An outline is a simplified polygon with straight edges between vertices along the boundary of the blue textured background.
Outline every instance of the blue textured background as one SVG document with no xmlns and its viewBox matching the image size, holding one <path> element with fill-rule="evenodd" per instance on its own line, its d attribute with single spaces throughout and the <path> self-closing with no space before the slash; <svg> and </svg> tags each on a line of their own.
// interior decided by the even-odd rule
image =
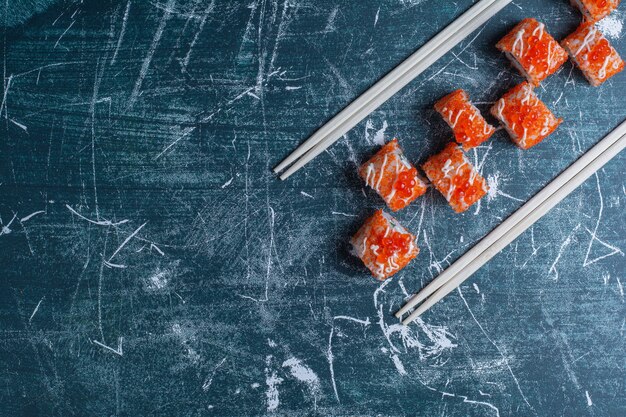
<svg viewBox="0 0 626 417">
<path fill-rule="evenodd" d="M 559 40 L 575 28 L 580 17 L 565 0 L 517 0 L 290 180 L 280 183 L 269 170 L 321 124 L 464 11 L 473 1 L 406 0 L 364 1 L 315 0 L 7 1 L 3 7 L 3 84 L 0 137 L 0 410 L 1 416 L 277 415 L 550 416 L 626 416 L 624 274 L 626 263 L 624 155 L 618 157 L 414 325 L 402 329 L 392 315 L 409 293 L 418 290 L 625 118 L 626 73 L 592 89 L 569 63 L 538 90 L 541 97 L 565 122 L 555 135 L 529 152 L 516 149 L 503 132 L 469 155 L 492 185 L 492 194 L 464 215 L 456 215 L 434 191 L 396 216 L 419 237 L 420 257 L 394 279 L 378 284 L 347 251 L 346 240 L 382 202 L 356 177 L 356 166 L 374 152 L 379 141 L 398 136 L 412 161 L 421 162 L 450 140 L 451 133 L 432 109 L 433 102 L 454 88 L 466 88 L 482 110 L 521 79 L 492 45 L 522 18 L 537 16 Z M 620 29 L 624 6 L 605 27 L 618 50 L 626 56 L 626 42 Z"/>
</svg>

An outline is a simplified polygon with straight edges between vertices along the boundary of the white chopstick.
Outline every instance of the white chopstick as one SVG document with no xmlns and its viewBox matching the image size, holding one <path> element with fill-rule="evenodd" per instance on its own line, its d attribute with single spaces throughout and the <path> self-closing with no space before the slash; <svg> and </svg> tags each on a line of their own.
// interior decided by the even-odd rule
<svg viewBox="0 0 626 417">
<path fill-rule="evenodd" d="M 293 163 L 292 167 L 279 177 L 284 180 L 302 167 L 330 146 L 371 113 L 464 39 L 511 2 L 511 0 L 481 0 L 417 51 L 329 121 L 276 167 L 273 171 L 278 173 Z"/>
<path fill-rule="evenodd" d="M 453 290 L 532 225 L 626 147 L 626 122 L 623 122 L 620 126 L 602 140 L 556 178 L 547 186 L 469 251 L 454 263 L 422 291 L 415 296 L 402 308 L 395 315 L 400 317 L 424 300 L 427 300 L 401 322 L 406 325 L 414 320 Z"/>
</svg>

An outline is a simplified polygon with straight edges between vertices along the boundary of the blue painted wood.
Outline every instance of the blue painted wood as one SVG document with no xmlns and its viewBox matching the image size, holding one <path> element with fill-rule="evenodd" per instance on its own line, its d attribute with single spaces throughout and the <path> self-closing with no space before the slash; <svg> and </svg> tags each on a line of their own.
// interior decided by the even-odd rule
<svg viewBox="0 0 626 417">
<path fill-rule="evenodd" d="M 289 181 L 280 183 L 269 170 L 314 130 L 471 5 L 472 1 L 401 0 L 369 1 L 306 0 L 230 2 L 221 0 L 59 2 L 16 28 L 4 30 L 2 124 L 0 131 L 0 415 L 323 415 L 620 416 L 626 413 L 624 378 L 624 280 L 626 240 L 624 226 L 624 155 L 618 157 L 416 324 L 402 329 L 392 315 L 408 294 L 422 287 L 626 117 L 623 101 L 626 75 L 621 74 L 600 88 L 591 88 L 569 63 L 538 90 L 541 97 L 565 122 L 555 135 L 529 152 L 516 149 L 503 132 L 470 155 L 491 183 L 493 193 L 468 213 L 457 216 L 434 191 L 396 217 L 419 236 L 420 256 L 395 278 L 380 285 L 347 252 L 347 239 L 382 202 L 357 179 L 356 166 L 375 151 L 377 141 L 398 136 L 411 160 L 419 164 L 449 141 L 452 135 L 431 107 L 437 99 L 454 88 L 466 88 L 482 110 L 521 79 L 492 45 L 518 21 L 530 15 L 542 20 L 559 39 L 575 28 L 580 16 L 564 1 L 529 0 L 512 4 Z M 622 7 L 604 27 L 619 51 L 626 55 Z"/>
</svg>

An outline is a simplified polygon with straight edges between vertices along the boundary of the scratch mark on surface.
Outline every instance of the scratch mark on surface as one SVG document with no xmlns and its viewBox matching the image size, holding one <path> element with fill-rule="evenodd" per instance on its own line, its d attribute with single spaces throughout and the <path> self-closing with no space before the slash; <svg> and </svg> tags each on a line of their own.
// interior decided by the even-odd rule
<svg viewBox="0 0 626 417">
<path fill-rule="evenodd" d="M 28 321 L 29 323 L 30 324 L 33 318 L 38 311 L 43 300 L 44 300 L 45 296 L 40 299 L 40 300 L 37 304 Z"/>
<path fill-rule="evenodd" d="M 146 222 L 140 226 L 125 239 L 122 243 L 114 252 L 110 257 L 108 261 L 110 263 L 112 259 L 116 256 L 127 243 L 148 223 Z"/>
<path fill-rule="evenodd" d="M 175 140 L 162 150 L 154 159 L 155 161 L 159 158 L 165 153 L 173 146 L 179 142 L 181 140 L 196 130 L 196 127 L 189 127 L 184 129 L 182 134 Z"/>
<path fill-rule="evenodd" d="M 527 405 L 534 411 L 534 408 L 531 406 L 522 390 L 518 380 L 509 364 L 508 360 L 500 348 L 490 337 L 486 331 L 477 319 L 466 300 L 462 293 L 460 287 L 457 287 L 457 291 L 460 296 L 473 319 L 487 339 L 496 349 L 502 358 L 513 379 L 522 398 Z"/>
<path fill-rule="evenodd" d="M 328 340 L 328 346 L 326 354 L 327 360 L 329 364 L 329 368 L 331 380 L 332 385 L 335 397 L 338 403 L 340 403 L 335 377 L 334 366 L 334 357 L 332 349 L 332 341 L 335 329 L 333 324 L 330 332 Z"/>
<path fill-rule="evenodd" d="M 27 133 L 28 133 L 28 129 L 26 125 L 23 124 L 18 122 L 12 118 L 9 118 L 10 123 L 11 122 L 18 127 L 23 130 Z"/>
<path fill-rule="evenodd" d="M 10 227 L 13 222 L 17 217 L 17 213 L 15 213 L 13 217 L 9 223 L 5 225 L 4 224 L 1 230 L 0 228 L 0 236 L 5 235 L 12 233 L 12 231 L 10 228 Z M 2 223 L 1 219 L 0 218 L 0 223 Z"/>
<path fill-rule="evenodd" d="M 333 319 L 340 319 L 352 321 L 362 324 L 367 327 L 368 326 L 371 324 L 370 321 L 369 317 L 366 318 L 366 320 L 363 320 L 348 316 L 342 315 L 338 315 L 340 316 L 334 316 Z"/>
<path fill-rule="evenodd" d="M 302 195 L 309 198 L 313 199 L 315 198 L 311 195 L 303 191 L 300 191 L 301 195 Z"/>
<path fill-rule="evenodd" d="M 554 281 L 558 280 L 559 276 L 558 269 L 557 271 L 556 266 L 563 254 L 565 250 L 570 244 L 573 236 L 575 232 L 579 229 L 581 225 L 579 223 L 573 230 L 567 238 L 563 241 L 561 245 L 557 256 L 554 261 L 550 267 L 548 272 L 549 274 L 554 273 Z"/>
<path fill-rule="evenodd" d="M 118 340 L 118 348 L 116 349 L 106 345 L 103 343 L 97 340 L 92 340 L 93 343 L 106 349 L 120 356 L 123 356 L 122 344 L 123 342 L 123 337 L 119 337 Z"/>
<path fill-rule="evenodd" d="M 9 75 L 9 76 L 6 80 L 6 84 L 4 88 L 4 91 L 2 103 L 0 105 L 0 114 L 1 116 L 3 109 L 5 112 L 5 118 L 8 118 L 8 111 L 6 107 L 5 108 L 6 104 L 8 92 L 10 88 L 13 77 L 13 75 Z"/>
<path fill-rule="evenodd" d="M 22 223 L 27 221 L 34 217 L 35 216 L 46 212 L 44 210 L 40 210 L 30 214 L 24 217 L 20 220 Z"/>
<path fill-rule="evenodd" d="M 597 235 L 604 209 L 603 197 L 598 174 L 596 171 L 595 175 L 599 199 L 599 209 L 596 223 L 593 232 L 586 228 L 591 237 L 582 266 L 586 267 L 608 257 L 618 254 L 625 255 L 619 248 L 609 244 L 599 239 Z M 605 247 L 611 250 L 611 252 L 595 258 L 589 261 L 589 258 L 593 245 L 596 241 Z"/>
<path fill-rule="evenodd" d="M 158 27 L 153 38 L 152 43 L 144 60 L 138 77 L 128 102 L 127 109 L 131 109 L 139 96 L 143 81 L 146 76 L 153 57 L 164 31 L 167 22 L 171 16 L 171 12 L 177 0 L 169 0 L 165 8 L 163 16 L 161 19 Z"/>
<path fill-rule="evenodd" d="M 333 215 L 337 215 L 347 217 L 358 217 L 355 215 L 341 212 L 337 212 L 333 211 L 330 213 Z"/>
<path fill-rule="evenodd" d="M 205 381 L 202 386 L 203 391 L 207 392 L 209 390 L 211 386 L 216 373 L 219 369 L 224 363 L 228 357 L 224 357 L 214 368 L 210 375 L 209 376 Z"/>
<path fill-rule="evenodd" d="M 93 224 L 104 226 L 117 226 L 129 222 L 129 220 L 127 219 L 117 222 L 112 222 L 109 220 L 100 220 L 98 221 L 90 219 L 82 215 L 76 211 L 70 206 L 67 203 L 65 207 L 80 218 Z"/>
<path fill-rule="evenodd" d="M 196 44 L 198 40 L 200 35 L 204 29 L 208 17 L 214 9 L 215 1 L 216 0 L 212 0 L 205 11 L 203 16 L 200 22 L 200 24 L 196 33 L 190 44 L 188 51 L 183 60 L 182 67 L 182 71 L 185 72 L 189 62 L 192 51 Z"/>
<path fill-rule="evenodd" d="M 61 35 L 56 42 L 53 48 L 54 50 L 59 44 L 59 43 L 66 33 L 69 31 L 76 21 L 74 19 L 71 23 Z"/>
<path fill-rule="evenodd" d="M 114 53 L 110 62 L 110 65 L 113 65 L 115 62 L 124 37 L 128 18 L 131 4 L 130 0 L 127 3 L 123 18 L 119 36 Z"/>
<path fill-rule="evenodd" d="M 223 189 L 229 186 L 232 182 L 234 178 L 235 177 L 232 177 L 222 185 L 221 186 L 222 190 Z"/>
</svg>

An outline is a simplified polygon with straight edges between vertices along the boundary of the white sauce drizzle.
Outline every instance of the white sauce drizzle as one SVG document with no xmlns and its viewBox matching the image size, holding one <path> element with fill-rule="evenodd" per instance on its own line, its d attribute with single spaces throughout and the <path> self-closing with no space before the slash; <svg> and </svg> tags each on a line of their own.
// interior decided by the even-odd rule
<svg viewBox="0 0 626 417">
<path fill-rule="evenodd" d="M 525 32 L 525 30 L 523 29 L 518 32 L 517 32 L 515 41 L 514 41 L 512 49 L 512 53 L 515 53 L 516 48 L 518 48 L 520 52 L 519 52 L 518 56 L 522 57 L 524 54 L 524 43 L 523 36 Z"/>
<path fill-rule="evenodd" d="M 551 121 L 549 116 L 547 116 L 544 121 L 544 126 L 541 132 L 541 135 L 544 136 L 548 134 L 550 130 L 550 121 Z"/>
<path fill-rule="evenodd" d="M 532 95 L 532 89 L 528 86 L 526 84 L 524 91 L 526 95 L 521 101 L 521 104 L 530 104 L 530 99 Z"/>
<path fill-rule="evenodd" d="M 595 39 L 597 28 L 596 30 L 595 26 L 591 26 L 588 32 L 579 48 L 575 54 L 576 56 L 579 55 L 582 50 L 586 47 L 587 47 L 588 51 L 591 51 L 591 42 Z"/>
<path fill-rule="evenodd" d="M 452 178 L 450 174 L 451 171 L 454 170 L 451 159 L 448 159 L 445 163 L 442 169 L 442 173 L 444 174 L 444 178 Z"/>
<path fill-rule="evenodd" d="M 500 99 L 498 103 L 497 111 L 498 117 L 502 120 L 504 120 L 503 112 L 505 108 L 506 104 L 505 100 L 504 99 Z"/>
<path fill-rule="evenodd" d="M 452 128 L 455 128 L 458 123 L 460 117 L 464 112 L 466 110 L 460 110 L 456 117 L 456 118 L 452 126 Z"/>
<path fill-rule="evenodd" d="M 607 56 L 602 67 L 599 72 L 599 78 L 602 79 L 606 78 L 608 65 L 610 61 L 611 57 L 611 55 L 610 55 L 608 56 Z"/>
<path fill-rule="evenodd" d="M 370 178 L 374 179 L 373 178 L 373 173 L 375 177 L 375 172 L 374 165 L 371 163 L 370 163 L 367 168 L 366 183 L 368 186 L 373 187 L 373 181 L 371 185 L 370 182 Z"/>
<path fill-rule="evenodd" d="M 551 69 L 553 65 L 552 43 L 550 42 L 548 45 L 547 65 L 547 71 L 549 72 Z"/>
<path fill-rule="evenodd" d="M 380 191 L 379 187 L 380 187 L 381 182 L 384 175 L 386 164 L 387 164 L 388 156 L 389 155 L 385 154 L 381 168 L 381 169 L 378 181 L 375 188 L 378 191 Z"/>
<path fill-rule="evenodd" d="M 535 36 L 538 30 L 540 32 L 539 39 L 541 40 L 543 36 L 544 32 L 545 25 L 543 23 L 539 23 L 539 25 L 533 30 L 532 35 Z"/>
</svg>

